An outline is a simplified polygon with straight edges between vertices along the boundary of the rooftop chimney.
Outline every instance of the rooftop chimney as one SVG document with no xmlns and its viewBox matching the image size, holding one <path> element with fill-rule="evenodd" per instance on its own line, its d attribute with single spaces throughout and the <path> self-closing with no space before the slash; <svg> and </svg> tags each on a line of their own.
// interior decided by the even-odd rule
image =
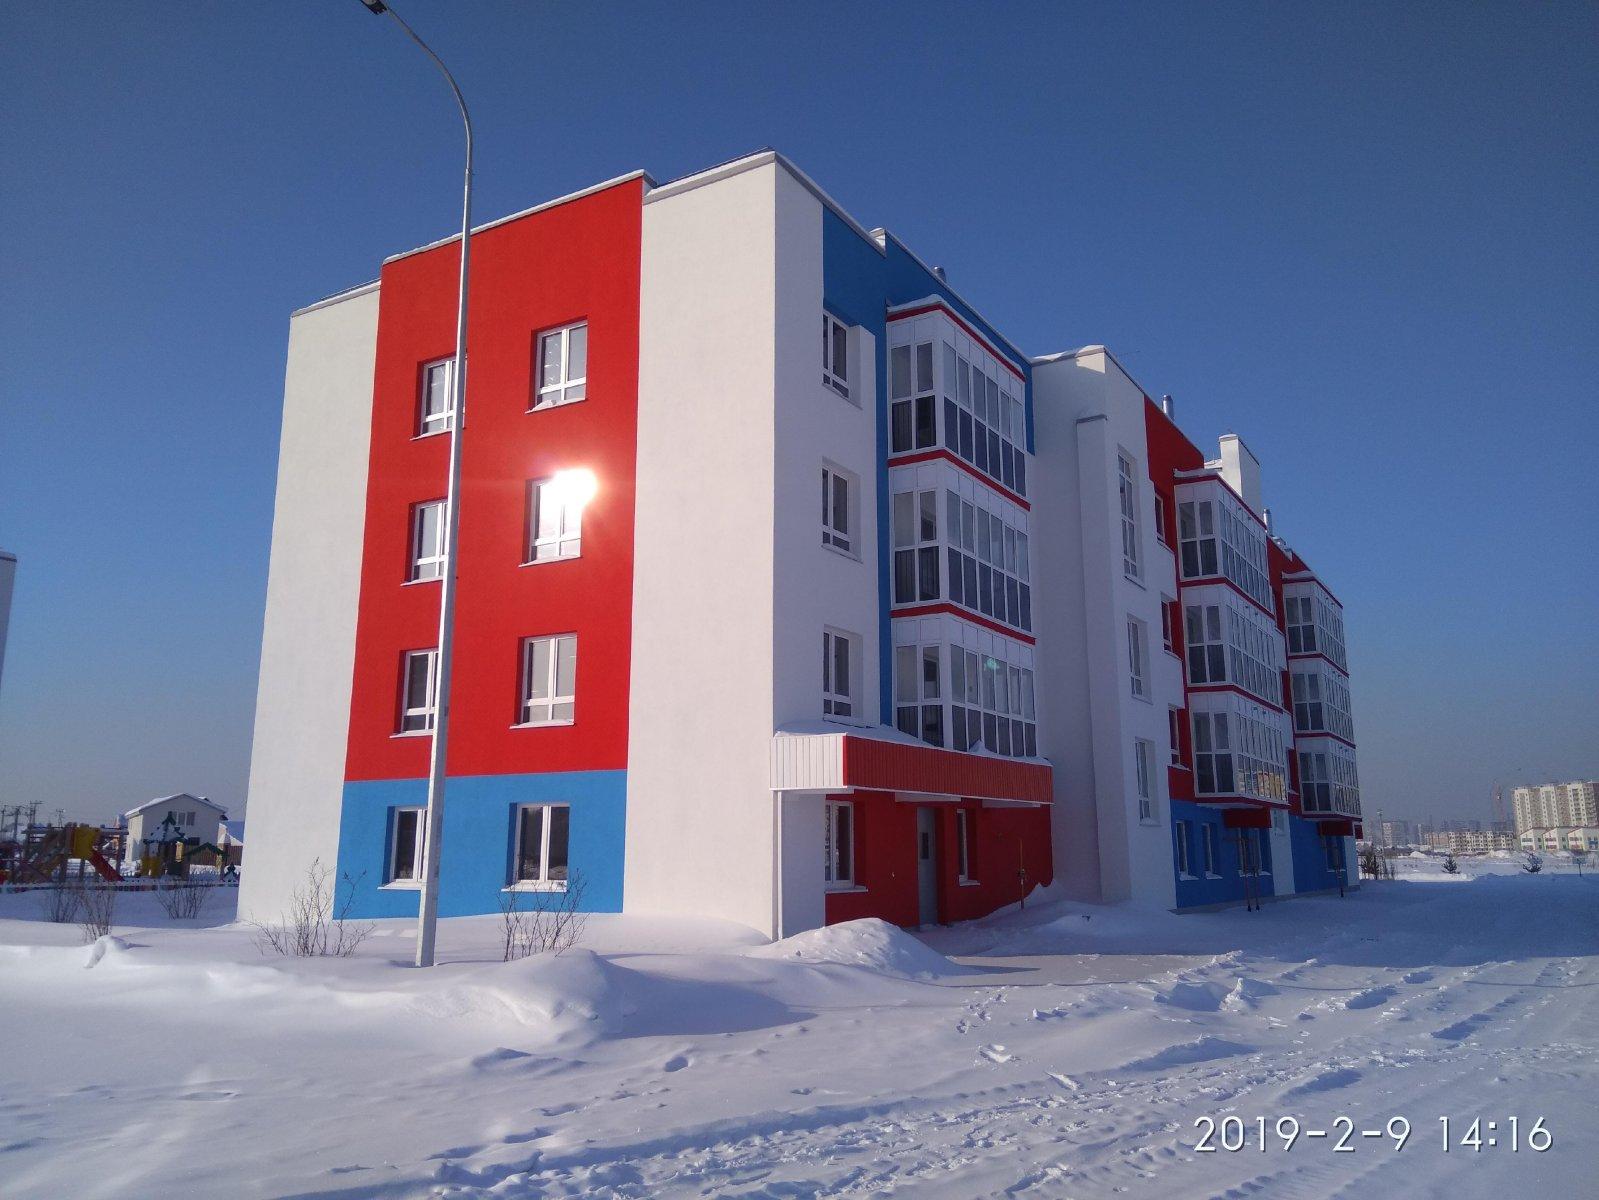
<svg viewBox="0 0 1599 1200">
<path fill-rule="evenodd" d="M 1170 418 L 1173 416 L 1173 397 L 1169 394 L 1162 395 L 1161 408 L 1163 414 Z"/>
<path fill-rule="evenodd" d="M 1272 519 L 1270 507 L 1264 507 L 1262 510 L 1262 519 L 1268 534 L 1272 534 Z"/>
<path fill-rule="evenodd" d="M 942 266 L 934 266 L 932 269 L 934 273 L 941 282 L 947 282 L 946 269 Z"/>
</svg>

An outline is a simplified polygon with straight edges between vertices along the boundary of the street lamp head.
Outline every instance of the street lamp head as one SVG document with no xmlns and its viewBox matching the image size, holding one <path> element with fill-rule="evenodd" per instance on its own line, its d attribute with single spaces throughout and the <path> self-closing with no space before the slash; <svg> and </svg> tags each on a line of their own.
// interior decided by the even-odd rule
<svg viewBox="0 0 1599 1200">
<path fill-rule="evenodd" d="M 382 0 L 359 0 L 370 12 L 377 15 L 381 15 L 387 11 L 386 6 Z"/>
</svg>

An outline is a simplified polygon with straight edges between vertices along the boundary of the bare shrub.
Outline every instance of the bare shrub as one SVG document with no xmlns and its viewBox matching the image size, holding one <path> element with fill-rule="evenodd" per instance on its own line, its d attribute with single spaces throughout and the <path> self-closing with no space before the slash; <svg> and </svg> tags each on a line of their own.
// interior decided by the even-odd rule
<svg viewBox="0 0 1599 1200">
<path fill-rule="evenodd" d="M 1534 874 L 1540 873 L 1543 867 L 1543 861 L 1541 856 L 1535 853 L 1530 852 L 1525 855 L 1525 859 L 1521 868 L 1525 873 Z"/>
<path fill-rule="evenodd" d="M 294 957 L 349 957 L 376 927 L 370 923 L 353 923 L 348 920 L 348 912 L 354 900 L 356 886 L 364 875 L 351 878 L 347 873 L 342 876 L 347 893 L 344 903 L 335 908 L 335 890 L 332 873 L 317 858 L 308 867 L 305 882 L 292 893 L 289 910 L 278 923 L 252 922 L 255 943 L 262 954 L 272 953 Z"/>
<path fill-rule="evenodd" d="M 504 962 L 541 953 L 561 954 L 580 940 L 587 917 L 581 910 L 584 882 L 581 873 L 573 871 L 561 890 L 529 890 L 509 889 L 501 893 L 502 947 Z"/>
<path fill-rule="evenodd" d="M 55 923 L 71 923 L 77 919 L 81 898 L 79 888 L 68 884 L 58 883 L 37 892 L 40 907 L 46 920 Z"/>
<path fill-rule="evenodd" d="M 206 885 L 167 878 L 159 882 L 156 888 L 156 897 L 164 912 L 172 919 L 194 919 L 198 917 L 206 899 Z"/>
<path fill-rule="evenodd" d="M 77 920 L 85 942 L 89 944 L 110 933 L 113 926 L 118 889 L 116 885 L 104 883 L 80 883 L 77 888 L 79 899 Z"/>
</svg>

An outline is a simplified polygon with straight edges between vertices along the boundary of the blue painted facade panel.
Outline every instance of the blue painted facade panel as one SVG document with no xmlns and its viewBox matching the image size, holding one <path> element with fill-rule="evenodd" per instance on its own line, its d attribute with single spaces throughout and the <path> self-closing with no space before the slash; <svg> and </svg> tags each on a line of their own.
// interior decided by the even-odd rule
<svg viewBox="0 0 1599 1200">
<path fill-rule="evenodd" d="M 983 334 L 1024 376 L 1023 400 L 1028 452 L 1033 450 L 1034 422 L 1030 363 L 1006 350 L 1005 339 L 889 235 L 884 250 L 865 238 L 831 209 L 823 206 L 823 306 L 847 323 L 860 326 L 874 336 L 876 349 L 876 392 L 875 401 L 877 521 L 880 551 L 878 569 L 880 595 L 885 598 L 879 617 L 881 723 L 893 726 L 891 617 L 886 599 L 892 595 L 890 516 L 887 464 L 889 442 L 886 333 L 887 309 L 937 294 L 971 326 Z"/>
<path fill-rule="evenodd" d="M 603 771 L 456 777 L 449 780 L 445 808 L 439 916 L 473 915 L 498 912 L 502 891 L 511 878 L 516 807 L 523 804 L 556 803 L 570 805 L 569 863 L 573 873 L 581 872 L 584 886 L 582 909 L 595 912 L 622 911 L 626 771 Z M 418 903 L 416 887 L 386 887 L 393 809 L 426 805 L 426 779 L 347 782 L 343 793 L 338 870 L 340 903 L 354 890 L 351 917 L 367 918 L 416 916 Z"/>
<path fill-rule="evenodd" d="M 1245 877 L 1240 874 L 1237 831 L 1224 828 L 1223 810 L 1190 801 L 1173 800 L 1172 805 L 1172 855 L 1177 909 L 1244 902 L 1248 899 Z M 1326 844 L 1315 822 L 1291 815 L 1287 816 L 1296 894 L 1329 890 L 1338 888 L 1342 871 L 1328 867 Z M 1263 872 L 1258 893 L 1264 896 L 1279 895 L 1272 866 L 1270 832 L 1262 829 L 1259 833 Z M 1207 878 L 1202 871 L 1201 827 L 1211 825 L 1217 843 L 1218 878 Z M 1178 824 L 1187 827 L 1192 879 L 1176 874 Z M 1342 855 L 1342 841 L 1340 837 L 1338 854 Z"/>
</svg>

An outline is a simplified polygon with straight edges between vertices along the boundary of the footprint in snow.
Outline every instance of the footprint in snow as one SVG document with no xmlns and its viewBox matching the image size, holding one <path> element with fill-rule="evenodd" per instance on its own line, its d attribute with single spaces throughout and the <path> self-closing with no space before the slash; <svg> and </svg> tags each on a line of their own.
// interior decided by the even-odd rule
<svg viewBox="0 0 1599 1200">
<path fill-rule="evenodd" d="M 691 1065 L 692 1060 L 687 1055 L 680 1054 L 670 1057 L 662 1066 L 662 1070 L 669 1073 L 679 1071 Z"/>
<path fill-rule="evenodd" d="M 996 1043 L 980 1047 L 979 1054 L 983 1057 L 996 1064 L 1003 1064 L 1013 1061 L 1016 1056 L 1000 1044 Z"/>
</svg>

